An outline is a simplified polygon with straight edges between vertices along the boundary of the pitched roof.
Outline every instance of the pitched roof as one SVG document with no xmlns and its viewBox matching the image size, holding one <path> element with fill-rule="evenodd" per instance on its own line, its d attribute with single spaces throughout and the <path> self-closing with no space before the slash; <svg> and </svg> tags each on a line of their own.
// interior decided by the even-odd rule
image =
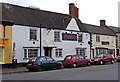
<svg viewBox="0 0 120 82">
<path fill-rule="evenodd" d="M 86 26 L 87 31 L 93 34 L 97 34 L 106 35 L 115 35 L 114 31 L 111 30 L 107 27 L 103 27 L 95 25 L 88 24 L 84 23 L 85 28 Z"/>
<path fill-rule="evenodd" d="M 120 33 L 120 28 L 119 27 L 109 26 L 108 27 L 117 33 Z"/>
<path fill-rule="evenodd" d="M 21 25 L 30 26 L 41 27 L 55 29 L 63 29 L 67 28 L 67 26 L 72 18 L 69 15 L 65 14 L 59 13 L 48 11 L 41 10 L 29 8 L 27 7 L 23 7 L 10 4 L 4 3 L 0 3 L 1 6 L 2 4 L 2 19 L 0 19 L 0 20 L 5 21 L 11 21 L 16 25 Z M 86 32 L 85 28 L 82 23 L 78 18 L 75 18 L 76 21 L 80 30 L 84 32 L 84 31 Z"/>
<path fill-rule="evenodd" d="M 2 7 L 2 14 L 3 12 L 2 17 L 2 21 L 10 21 L 14 22 L 15 25 L 24 25 L 31 26 L 40 27 L 40 26 L 42 27 L 56 29 L 56 28 L 59 29 L 65 29 L 65 25 L 66 27 L 69 21 L 70 21 L 69 19 L 69 15 L 65 14 L 58 13 L 54 12 L 47 11 L 35 9 L 24 7 L 14 5 L 3 3 L 1 3 Z"/>
</svg>

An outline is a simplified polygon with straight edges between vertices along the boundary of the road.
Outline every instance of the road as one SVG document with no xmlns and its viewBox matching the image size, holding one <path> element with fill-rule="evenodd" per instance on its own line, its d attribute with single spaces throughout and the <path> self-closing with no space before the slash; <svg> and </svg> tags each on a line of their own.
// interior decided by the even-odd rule
<svg viewBox="0 0 120 82">
<path fill-rule="evenodd" d="M 83 67 L 73 68 L 68 68 L 57 70 L 53 70 L 38 72 L 28 72 L 22 73 L 8 74 L 4 74 L 2 77 L 3 80 L 118 80 L 118 63 L 113 63 L 115 64 L 99 65 L 88 66 Z"/>
</svg>

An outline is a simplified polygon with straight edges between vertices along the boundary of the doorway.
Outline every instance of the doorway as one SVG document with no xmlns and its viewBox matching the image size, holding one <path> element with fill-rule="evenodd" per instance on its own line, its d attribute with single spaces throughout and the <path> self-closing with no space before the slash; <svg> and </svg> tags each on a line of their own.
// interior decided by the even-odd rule
<svg viewBox="0 0 120 82">
<path fill-rule="evenodd" d="M 52 56 L 52 48 L 50 47 L 44 47 L 45 52 L 45 56 L 53 57 Z"/>
</svg>

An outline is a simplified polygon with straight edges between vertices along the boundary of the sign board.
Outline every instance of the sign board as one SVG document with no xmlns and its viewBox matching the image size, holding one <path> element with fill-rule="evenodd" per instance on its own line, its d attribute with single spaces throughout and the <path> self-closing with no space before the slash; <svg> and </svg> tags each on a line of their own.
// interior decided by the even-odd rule
<svg viewBox="0 0 120 82">
<path fill-rule="evenodd" d="M 8 39 L 0 39 L 0 46 L 8 46 Z"/>
<path fill-rule="evenodd" d="M 77 41 L 77 34 L 72 34 L 66 33 L 62 33 L 62 40 L 68 40 L 73 41 Z"/>
</svg>

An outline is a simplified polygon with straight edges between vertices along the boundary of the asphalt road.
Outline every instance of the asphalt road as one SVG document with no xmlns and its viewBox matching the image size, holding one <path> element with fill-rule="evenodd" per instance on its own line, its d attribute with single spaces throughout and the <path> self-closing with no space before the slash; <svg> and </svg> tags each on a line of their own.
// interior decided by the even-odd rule
<svg viewBox="0 0 120 82">
<path fill-rule="evenodd" d="M 71 68 L 62 69 L 58 70 L 43 71 L 41 72 L 28 72 L 22 73 L 10 74 L 6 74 L 2 76 L 2 80 L 118 80 L 118 63 L 114 63 L 114 64 L 101 65 L 97 65 L 85 67 Z"/>
</svg>

